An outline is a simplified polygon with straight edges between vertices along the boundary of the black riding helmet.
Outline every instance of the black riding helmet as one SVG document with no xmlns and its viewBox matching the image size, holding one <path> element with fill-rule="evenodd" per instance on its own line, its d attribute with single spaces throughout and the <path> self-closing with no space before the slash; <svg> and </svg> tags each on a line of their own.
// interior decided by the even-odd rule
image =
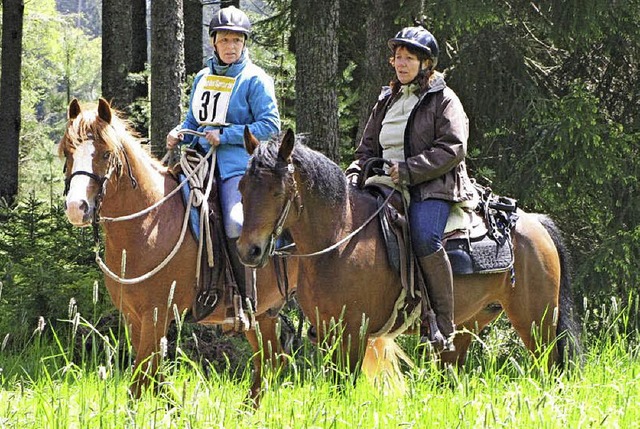
<svg viewBox="0 0 640 429">
<path fill-rule="evenodd" d="M 232 31 L 241 33 L 245 35 L 245 38 L 250 35 L 252 25 L 248 17 L 244 12 L 233 6 L 229 6 L 221 9 L 216 13 L 210 22 L 209 27 L 209 36 L 212 38 L 217 31 Z"/>
<path fill-rule="evenodd" d="M 407 27 L 398 32 L 394 38 L 389 39 L 388 44 L 393 53 L 398 45 L 407 45 L 417 49 L 426 54 L 428 58 L 432 60 L 434 69 L 438 60 L 439 49 L 437 41 L 431 33 L 422 26 L 416 26 L 414 27 Z"/>
</svg>

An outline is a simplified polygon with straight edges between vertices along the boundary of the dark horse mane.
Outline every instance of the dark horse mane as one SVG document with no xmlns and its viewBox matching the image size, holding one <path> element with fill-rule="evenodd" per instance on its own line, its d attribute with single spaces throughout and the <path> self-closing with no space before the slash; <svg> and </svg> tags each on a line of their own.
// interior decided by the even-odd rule
<svg viewBox="0 0 640 429">
<path fill-rule="evenodd" d="M 321 199 L 329 202 L 335 207 L 346 203 L 347 195 L 347 183 L 345 175 L 337 164 L 321 153 L 308 147 L 306 143 L 306 136 L 296 136 L 296 143 L 290 161 L 301 175 L 308 190 Z M 289 160 L 284 160 L 278 157 L 279 143 L 279 138 L 275 138 L 265 144 L 259 145 L 255 150 L 249 162 L 247 174 L 255 174 L 257 169 L 266 169 L 271 170 L 276 174 L 285 174 Z"/>
</svg>

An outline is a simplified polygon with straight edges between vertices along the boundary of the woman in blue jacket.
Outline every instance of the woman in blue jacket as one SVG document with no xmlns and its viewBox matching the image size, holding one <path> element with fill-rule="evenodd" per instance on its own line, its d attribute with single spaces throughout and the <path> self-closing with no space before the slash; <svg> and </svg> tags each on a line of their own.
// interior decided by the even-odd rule
<svg viewBox="0 0 640 429">
<path fill-rule="evenodd" d="M 196 75 L 193 85 L 186 120 L 167 135 L 166 145 L 169 150 L 179 144 L 186 144 L 206 154 L 212 146 L 216 147 L 216 168 L 219 179 L 218 185 L 224 226 L 229 246 L 229 253 L 239 287 L 244 287 L 244 270 L 237 257 L 236 244 L 243 222 L 241 198 L 238 188 L 238 183 L 245 171 L 249 156 L 244 147 L 243 131 L 246 125 L 259 140 L 268 140 L 280 131 L 280 121 L 273 80 L 266 72 L 251 61 L 246 44 L 247 39 L 251 32 L 251 23 L 245 13 L 233 6 L 218 10 L 209 25 L 210 40 L 215 54 L 207 60 L 207 66 Z M 184 128 L 205 132 L 205 137 L 178 134 L 177 130 Z"/>
</svg>

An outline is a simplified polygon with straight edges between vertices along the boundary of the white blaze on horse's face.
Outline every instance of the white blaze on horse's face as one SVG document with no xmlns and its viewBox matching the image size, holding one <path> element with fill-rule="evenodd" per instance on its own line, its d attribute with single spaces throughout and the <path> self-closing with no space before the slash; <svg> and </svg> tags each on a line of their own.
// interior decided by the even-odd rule
<svg viewBox="0 0 640 429">
<path fill-rule="evenodd" d="M 86 226 L 90 224 L 95 206 L 95 197 L 98 191 L 98 183 L 86 174 L 79 174 L 72 177 L 66 199 L 66 214 L 71 224 L 75 226 Z M 73 154 L 73 166 L 71 174 L 81 171 L 88 173 L 94 173 L 93 168 L 93 159 L 96 151 L 93 140 L 88 140 L 77 146 Z"/>
</svg>

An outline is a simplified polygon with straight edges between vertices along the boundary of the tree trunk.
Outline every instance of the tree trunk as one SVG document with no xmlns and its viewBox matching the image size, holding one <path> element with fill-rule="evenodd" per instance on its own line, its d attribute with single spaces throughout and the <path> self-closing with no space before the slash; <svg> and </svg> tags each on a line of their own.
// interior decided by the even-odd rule
<svg viewBox="0 0 640 429">
<path fill-rule="evenodd" d="M 111 102 L 114 107 L 123 110 L 131 103 L 130 89 L 128 83 L 128 77 L 132 62 L 132 2 L 128 0 L 110 0 L 103 1 L 102 8 L 102 96 Z"/>
<path fill-rule="evenodd" d="M 139 74 L 143 73 L 148 62 L 148 44 L 146 0 L 132 0 L 132 19 L 131 40 L 132 50 L 130 72 Z M 137 79 L 132 88 L 132 101 L 140 97 L 145 98 L 148 96 L 148 83 L 143 79 Z"/>
<path fill-rule="evenodd" d="M 339 162 L 338 92 L 336 87 L 338 64 L 338 46 L 339 0 L 326 0 L 320 7 L 315 0 L 298 0 L 296 5 L 294 30 L 296 63 L 297 63 L 295 88 L 296 92 L 295 110 L 296 114 L 296 132 L 309 134 L 309 146 L 320 151 L 336 162 Z"/>
<path fill-rule="evenodd" d="M 132 120 L 136 130 L 142 138 L 147 138 L 149 134 L 149 122 L 145 120 L 146 116 L 141 110 L 147 106 L 149 94 L 149 75 L 145 72 L 149 59 L 148 51 L 149 44 L 149 40 L 147 28 L 147 0 L 132 0 L 132 15 L 131 44 L 132 50 L 128 78 L 128 97 L 125 110 L 128 118 Z"/>
<path fill-rule="evenodd" d="M 185 67 L 187 75 L 195 74 L 202 69 L 204 63 L 203 54 L 203 42 L 208 39 L 208 26 L 203 21 L 203 9 L 201 0 L 184 0 L 184 4 L 185 42 L 184 46 L 185 54 Z"/>
<path fill-rule="evenodd" d="M 4 0 L 2 6 L 2 42 L 0 93 L 0 199 L 4 199 L 10 205 L 14 204 L 18 191 L 19 142 L 21 123 L 20 109 L 21 99 L 21 68 L 24 7 L 24 0 Z"/>
<path fill-rule="evenodd" d="M 358 129 L 355 145 L 359 143 L 361 137 L 372 108 L 376 101 L 382 86 L 388 84 L 393 75 L 393 70 L 388 63 L 391 53 L 387 46 L 387 42 L 400 29 L 394 23 L 394 14 L 388 12 L 394 10 L 394 5 L 397 6 L 397 0 L 368 0 L 367 14 L 365 18 L 367 33 L 364 49 L 363 63 L 359 65 L 362 80 L 359 88 L 360 98 Z"/>
<path fill-rule="evenodd" d="M 165 152 L 166 134 L 181 121 L 181 86 L 185 78 L 183 4 L 183 0 L 153 0 L 151 6 L 151 134 L 152 151 L 155 155 L 161 157 Z"/>
<path fill-rule="evenodd" d="M 230 6 L 235 6 L 236 8 L 240 8 L 240 0 L 221 0 L 220 3 L 220 8 L 224 8 Z"/>
</svg>

